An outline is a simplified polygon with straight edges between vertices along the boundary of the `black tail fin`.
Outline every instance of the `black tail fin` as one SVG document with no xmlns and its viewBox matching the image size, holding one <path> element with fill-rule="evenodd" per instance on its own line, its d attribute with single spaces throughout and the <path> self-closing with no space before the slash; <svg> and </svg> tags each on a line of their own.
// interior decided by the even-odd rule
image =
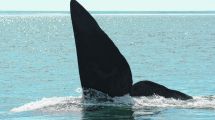
<svg viewBox="0 0 215 120">
<path fill-rule="evenodd" d="M 129 93 L 130 89 L 132 85 L 132 76 L 130 68 L 126 60 L 123 56 L 118 49 L 107 35 L 99 26 L 93 17 L 76 1 L 72 0 L 70 4 L 71 14 L 74 32 L 78 58 L 79 70 L 81 82 L 83 89 L 94 89 L 102 92 L 107 94 L 112 97 L 117 96 L 121 96 Z"/>
</svg>

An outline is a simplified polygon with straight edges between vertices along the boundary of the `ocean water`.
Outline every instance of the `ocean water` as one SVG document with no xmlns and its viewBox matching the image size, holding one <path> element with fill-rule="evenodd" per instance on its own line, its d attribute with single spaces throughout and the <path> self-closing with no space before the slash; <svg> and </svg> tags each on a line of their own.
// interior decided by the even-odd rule
<svg viewBox="0 0 215 120">
<path fill-rule="evenodd" d="M 5 120 L 106 120 L 131 120 L 188 120 L 215 120 L 215 114 L 215 28 L 215 14 L 209 14 L 136 14 L 131 15 L 127 14 L 94 14 L 94 16 L 102 28 L 112 39 L 129 62 L 132 70 L 134 83 L 141 80 L 150 80 L 166 86 L 172 89 L 178 90 L 188 94 L 194 96 L 194 100 L 183 101 L 171 99 L 167 99 L 158 96 L 148 97 L 132 98 L 127 95 L 122 97 L 114 98 L 114 102 L 109 102 L 83 101 L 81 96 L 82 94 L 79 77 L 75 45 L 71 21 L 69 14 L 56 14 L 52 13 L 48 14 L 31 14 L 1 13 L 0 18 L 0 119 Z"/>
</svg>

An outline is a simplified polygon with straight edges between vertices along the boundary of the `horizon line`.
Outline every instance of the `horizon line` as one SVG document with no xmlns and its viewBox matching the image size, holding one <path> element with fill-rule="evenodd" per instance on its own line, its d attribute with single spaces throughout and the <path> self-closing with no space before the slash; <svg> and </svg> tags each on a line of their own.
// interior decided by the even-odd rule
<svg viewBox="0 0 215 120">
<path fill-rule="evenodd" d="M 157 10 L 153 11 L 130 11 L 120 10 L 116 10 L 114 11 L 88 11 L 91 13 L 215 13 L 215 10 L 208 10 L 210 11 L 206 10 L 202 11 L 203 10 L 199 11 L 176 11 L 172 10 L 174 11 L 155 11 Z M 14 12 L 19 13 L 29 13 L 27 12 L 36 13 L 70 13 L 70 11 L 54 11 L 50 10 L 36 11 L 31 10 L 29 11 L 12 10 L 0 10 L 0 13 L 16 13 Z"/>
</svg>

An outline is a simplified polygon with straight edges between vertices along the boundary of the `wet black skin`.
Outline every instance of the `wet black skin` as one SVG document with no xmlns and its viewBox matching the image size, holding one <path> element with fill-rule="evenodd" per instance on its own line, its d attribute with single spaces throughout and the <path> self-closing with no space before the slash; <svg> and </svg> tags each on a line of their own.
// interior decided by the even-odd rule
<svg viewBox="0 0 215 120">
<path fill-rule="evenodd" d="M 100 28 L 98 24 L 85 8 L 80 5 L 77 1 L 71 0 L 70 6 L 71 12 L 71 16 L 73 27 L 77 52 L 78 61 L 80 78 L 82 87 L 84 91 L 84 96 L 91 94 L 88 89 L 94 89 L 102 92 L 106 94 L 111 97 L 122 96 L 126 94 L 130 94 L 132 96 L 144 96 L 159 95 L 168 98 L 182 99 L 183 100 L 191 99 L 192 97 L 178 91 L 171 90 L 159 84 L 148 81 L 142 81 L 137 83 L 133 85 L 132 76 L 131 70 L 129 65 L 125 58 L 120 52 L 119 50 L 113 42 L 104 31 Z"/>
</svg>

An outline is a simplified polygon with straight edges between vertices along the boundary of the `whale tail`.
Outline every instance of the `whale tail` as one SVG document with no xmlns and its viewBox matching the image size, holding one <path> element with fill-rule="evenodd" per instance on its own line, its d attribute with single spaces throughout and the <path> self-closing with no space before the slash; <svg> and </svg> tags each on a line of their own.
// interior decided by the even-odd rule
<svg viewBox="0 0 215 120">
<path fill-rule="evenodd" d="M 73 29 L 74 33 L 77 52 L 78 61 L 80 78 L 82 87 L 84 90 L 93 89 L 100 91 L 112 97 L 118 96 L 122 96 L 129 93 L 132 86 L 132 76 L 131 71 L 129 65 L 124 57 L 105 32 L 100 28 L 98 24 L 92 16 L 75 0 L 71 0 L 70 6 L 71 12 L 71 17 L 73 25 Z M 85 91 L 84 94 L 88 94 Z"/>
<path fill-rule="evenodd" d="M 75 0 L 71 0 L 70 6 L 71 12 L 71 16 L 73 27 L 74 33 L 77 52 L 78 61 L 80 78 L 82 87 L 84 91 L 84 98 L 91 97 L 89 98 L 99 96 L 101 99 L 101 95 L 104 99 L 108 98 L 106 95 L 113 97 L 118 96 L 122 96 L 126 94 L 130 94 L 132 96 L 146 96 L 159 95 L 168 98 L 182 99 L 183 100 L 192 99 L 192 97 L 180 92 L 175 90 L 171 90 L 159 84 L 148 81 L 141 81 L 133 85 L 132 76 L 131 71 L 129 65 L 124 57 L 105 32 L 100 28 L 98 24 L 92 16 Z M 106 94 L 98 94 L 97 90 Z"/>
<path fill-rule="evenodd" d="M 146 96 L 150 96 L 157 95 L 162 96 L 166 98 L 172 98 L 176 99 L 185 100 L 192 99 L 192 97 L 181 92 L 180 91 L 168 89 L 168 88 L 162 85 L 149 81 L 140 81 L 136 83 L 132 86 L 130 93 L 131 96 L 135 97 Z"/>
</svg>

